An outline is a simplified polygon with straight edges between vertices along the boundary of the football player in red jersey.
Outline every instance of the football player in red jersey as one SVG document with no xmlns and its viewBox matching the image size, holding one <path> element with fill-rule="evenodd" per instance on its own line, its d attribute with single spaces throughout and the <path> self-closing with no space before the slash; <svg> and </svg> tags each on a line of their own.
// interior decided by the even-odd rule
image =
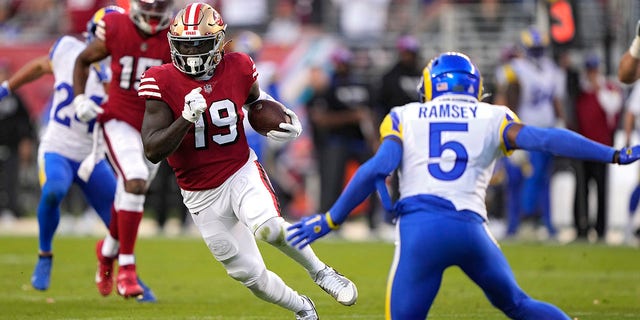
<svg viewBox="0 0 640 320">
<path fill-rule="evenodd" d="M 119 267 L 117 279 L 117 293 L 125 297 L 139 296 L 144 290 L 137 281 L 134 248 L 140 222 L 142 218 L 146 191 L 159 165 L 150 162 L 144 156 L 140 131 L 145 108 L 143 100 L 138 98 L 137 91 L 142 73 L 150 67 L 170 62 L 169 47 L 166 40 L 168 29 L 172 16 L 173 0 L 131 0 L 129 14 L 115 14 L 105 17 L 97 27 L 96 34 L 97 39 L 87 46 L 76 59 L 74 71 L 74 85 L 76 114 L 82 121 L 88 121 L 99 115 L 98 122 L 102 125 L 110 159 L 118 175 L 116 194 L 112 210 L 112 217 L 108 235 L 98 243 L 97 251 L 99 263 L 98 275 L 96 281 L 100 292 L 105 295 L 112 291 L 113 263 L 117 255 Z M 109 96 L 107 102 L 103 104 L 104 110 L 83 93 L 90 65 L 108 56 L 111 56 L 112 79 L 108 89 Z"/>
<path fill-rule="evenodd" d="M 284 241 L 286 229 L 290 224 L 281 217 L 279 204 L 266 174 L 253 151 L 248 146 L 243 126 L 244 106 L 258 99 L 271 99 L 258 85 L 256 67 L 250 57 L 244 53 L 223 51 L 226 27 L 220 15 L 210 5 L 195 2 L 180 11 L 171 24 L 169 38 L 173 63 L 151 68 L 145 72 L 138 94 L 147 100 L 142 130 L 142 139 L 146 156 L 155 163 L 167 158 L 176 175 L 186 205 L 206 244 L 215 258 L 222 263 L 230 276 L 244 285 L 259 298 L 295 312 L 297 319 L 317 319 L 317 314 L 311 300 L 288 287 L 279 276 L 267 269 L 256 244 L 256 238 L 269 243 L 303 266 L 315 282 L 343 305 L 353 305 L 357 298 L 357 289 L 352 282 L 321 261 L 311 249 L 298 251 Z M 281 141 L 295 139 L 301 133 L 301 125 L 293 111 L 285 109 L 293 121 L 279 124 L 282 131 L 270 131 L 266 136 Z"/>
</svg>

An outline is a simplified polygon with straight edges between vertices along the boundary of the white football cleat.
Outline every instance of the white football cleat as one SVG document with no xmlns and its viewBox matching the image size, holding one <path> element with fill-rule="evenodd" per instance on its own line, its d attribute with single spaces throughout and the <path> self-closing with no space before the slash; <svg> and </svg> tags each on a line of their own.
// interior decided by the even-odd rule
<svg viewBox="0 0 640 320">
<path fill-rule="evenodd" d="M 300 311 L 295 314 L 296 318 L 296 320 L 318 320 L 319 318 L 316 311 L 315 306 L 312 300 L 306 296 L 302 295 L 299 296 L 305 301 L 305 309 L 304 309 Z"/>
<path fill-rule="evenodd" d="M 346 306 L 350 306 L 356 303 L 358 295 L 357 289 L 354 283 L 327 265 L 326 267 L 317 273 L 314 278 L 314 282 L 320 286 L 325 291 L 331 295 L 338 302 Z"/>
</svg>

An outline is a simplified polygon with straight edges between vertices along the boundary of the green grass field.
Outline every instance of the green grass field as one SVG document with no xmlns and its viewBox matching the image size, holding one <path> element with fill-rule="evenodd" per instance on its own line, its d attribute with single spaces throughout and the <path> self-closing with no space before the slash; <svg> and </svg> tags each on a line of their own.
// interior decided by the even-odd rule
<svg viewBox="0 0 640 320">
<path fill-rule="evenodd" d="M 113 295 L 105 298 L 99 295 L 93 282 L 95 268 L 94 253 L 95 238 L 60 237 L 54 242 L 55 254 L 51 286 L 47 292 L 39 292 L 31 288 L 29 281 L 36 258 L 37 241 L 35 237 L 0 237 L 0 319 L 293 319 L 293 314 L 256 298 L 245 288 L 227 276 L 220 264 L 214 260 L 201 240 L 197 238 L 141 238 L 137 246 L 138 273 L 153 289 L 160 301 L 156 304 L 142 304 Z M 640 319 L 640 252 L 637 248 L 579 244 L 562 245 L 521 243 L 507 243 L 502 245 L 521 287 L 533 297 L 555 303 L 576 319 Z M 269 246 L 261 245 L 267 265 L 295 289 L 311 297 L 316 304 L 321 319 L 383 319 L 386 278 L 394 247 L 389 243 L 366 242 L 352 243 L 334 240 L 324 240 L 314 246 L 320 257 L 356 282 L 360 294 L 358 303 L 351 307 L 341 306 L 314 284 L 302 268 Z M 442 286 L 428 319 L 506 319 L 503 315 L 491 306 L 480 290 L 457 269 L 453 268 L 446 271 Z"/>
</svg>

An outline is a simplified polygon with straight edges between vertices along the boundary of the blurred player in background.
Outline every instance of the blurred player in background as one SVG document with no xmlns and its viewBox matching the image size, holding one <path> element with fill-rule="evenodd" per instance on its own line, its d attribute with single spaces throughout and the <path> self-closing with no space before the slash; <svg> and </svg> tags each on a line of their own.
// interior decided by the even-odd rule
<svg viewBox="0 0 640 320">
<path fill-rule="evenodd" d="M 170 39 L 173 63 L 149 69 L 144 75 L 138 94 L 146 100 L 142 137 L 146 155 L 154 164 L 166 158 L 176 174 L 184 202 L 210 251 L 232 278 L 240 282 L 259 298 L 295 312 L 297 319 L 313 320 L 319 318 L 311 300 L 288 287 L 279 276 L 267 269 L 256 243 L 256 238 L 267 242 L 303 266 L 316 283 L 343 305 L 353 305 L 357 300 L 357 290 L 352 282 L 321 261 L 310 248 L 299 252 L 285 241 L 285 232 L 289 224 L 280 216 L 280 207 L 266 173 L 247 143 L 243 122 L 244 115 L 243 106 L 259 99 L 273 99 L 260 89 L 255 64 L 246 54 L 235 52 L 223 53 L 226 25 L 217 11 L 207 4 L 195 3 L 187 6 L 177 14 L 171 26 Z M 266 134 L 271 139 L 284 142 L 297 138 L 303 130 L 294 111 L 286 109 L 286 113 L 291 117 L 291 123 L 280 123 L 281 131 L 272 130 Z"/>
<path fill-rule="evenodd" d="M 136 96 L 141 74 L 150 67 L 163 64 L 171 61 L 166 37 L 172 14 L 173 0 L 131 0 L 129 14 L 119 13 L 110 14 L 98 23 L 95 39 L 79 55 L 75 62 L 74 77 L 74 85 L 76 114 L 82 121 L 89 121 L 100 115 L 98 121 L 102 124 L 111 162 L 117 172 L 117 183 L 109 234 L 97 244 L 99 267 L 98 289 L 104 295 L 109 295 L 113 288 L 113 262 L 117 256 L 119 266 L 117 280 L 117 293 L 125 297 L 139 296 L 143 291 L 137 280 L 134 250 L 139 225 L 143 215 L 145 194 L 159 166 L 148 161 L 144 156 L 140 132 L 144 110 L 144 101 Z M 112 81 L 109 86 L 109 98 L 104 104 L 104 110 L 86 94 L 84 89 L 91 65 L 107 57 L 111 56 Z"/>
<path fill-rule="evenodd" d="M 425 319 L 440 287 L 444 271 L 451 266 L 457 266 L 479 286 L 492 304 L 513 319 L 571 319 L 554 305 L 532 299 L 518 285 L 505 257 L 488 229 L 485 193 L 497 158 L 509 154 L 515 149 L 535 150 L 579 159 L 622 164 L 627 164 L 640 159 L 640 146 L 618 150 L 595 142 L 568 130 L 524 125 L 508 107 L 479 102 L 482 92 L 482 78 L 477 68 L 466 55 L 449 51 L 434 58 L 423 71 L 423 80 L 419 88 L 423 103 L 412 103 L 392 109 L 380 126 L 382 143 L 375 156 L 360 167 L 335 204 L 325 213 L 308 217 L 293 225 L 287 240 L 296 246 L 302 248 L 340 226 L 355 207 L 378 188 L 386 208 L 392 208 L 397 220 L 396 250 L 387 288 L 386 319 Z M 397 167 L 399 171 L 400 200 L 392 206 L 383 180 Z"/>
<path fill-rule="evenodd" d="M 626 109 L 623 122 L 623 128 L 625 135 L 625 146 L 629 146 L 631 144 L 633 135 L 637 136 L 639 127 L 637 123 L 640 118 L 640 82 L 636 82 L 633 86 L 631 92 L 626 101 Z M 640 224 L 636 212 L 640 203 L 640 183 L 637 182 L 630 196 L 628 208 L 629 218 L 630 221 L 626 224 L 625 236 L 627 241 L 631 241 L 633 234 L 636 238 L 640 238 Z"/>
<path fill-rule="evenodd" d="M 559 88 L 564 85 L 556 81 L 558 72 L 557 67 L 553 61 L 544 54 L 548 45 L 548 37 L 535 28 L 531 27 L 521 33 L 521 44 L 524 48 L 526 54 L 522 57 L 516 57 L 502 68 L 502 74 L 497 75 L 498 83 L 498 96 L 495 103 L 505 105 L 517 112 L 525 123 L 543 127 L 553 127 L 559 122 L 564 121 L 564 113 L 560 101 Z M 539 213 L 551 239 L 555 238 L 556 230 L 552 223 L 550 203 L 550 182 L 553 166 L 553 155 L 535 151 L 519 152 L 514 161 L 509 160 L 505 164 L 510 186 L 516 186 L 507 190 L 508 204 L 508 219 L 507 236 L 516 236 L 520 222 L 521 215 L 528 216 Z"/>
<path fill-rule="evenodd" d="M 636 80 L 640 78 L 640 19 L 636 25 L 635 36 L 629 48 L 622 57 L 618 67 L 618 79 L 622 82 L 628 84 L 633 84 Z M 640 115 L 640 83 L 635 83 L 631 93 L 627 101 L 627 110 L 625 114 L 624 125 L 627 147 L 631 140 L 631 134 L 635 126 L 635 123 Z M 637 183 L 630 196 L 629 205 L 629 216 L 631 221 L 627 224 L 626 236 L 628 241 L 633 230 L 636 237 L 640 237 L 640 226 L 633 218 L 640 202 L 640 183 Z"/>
<path fill-rule="evenodd" d="M 62 36 L 51 48 L 49 54 L 32 60 L 15 73 L 8 81 L 8 86 L 14 90 L 47 74 L 53 74 L 55 78 L 53 99 L 48 124 L 40 141 L 38 160 L 40 172 L 39 176 L 42 191 L 37 213 L 39 228 L 39 257 L 31 281 L 33 287 L 38 290 L 45 290 L 49 289 L 53 254 L 52 245 L 53 239 L 60 220 L 60 205 L 73 183 L 77 184 L 83 192 L 88 202 L 95 210 L 108 229 L 111 218 L 111 209 L 116 187 L 116 180 L 113 170 L 104 157 L 104 145 L 98 134 L 99 129 L 95 127 L 95 120 L 84 123 L 76 117 L 72 103 L 73 91 L 72 67 L 78 54 L 91 42 L 95 40 L 97 25 L 105 16 L 116 12 L 123 13 L 123 8 L 116 6 L 108 6 L 97 10 L 87 24 L 84 42 L 70 36 Z M 106 98 L 105 86 L 110 81 L 111 75 L 108 58 L 92 64 L 84 92 L 99 106 Z M 155 301 L 153 294 L 146 286 L 143 301 Z"/>
</svg>

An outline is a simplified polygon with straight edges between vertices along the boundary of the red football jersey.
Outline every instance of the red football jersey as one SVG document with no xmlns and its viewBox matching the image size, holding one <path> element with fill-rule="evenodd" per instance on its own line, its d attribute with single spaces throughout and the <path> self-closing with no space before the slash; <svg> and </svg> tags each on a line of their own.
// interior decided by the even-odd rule
<svg viewBox="0 0 640 320">
<path fill-rule="evenodd" d="M 189 130 L 177 150 L 168 157 L 168 162 L 175 172 L 178 184 L 182 189 L 191 191 L 211 189 L 219 186 L 247 162 L 249 155 L 249 149 L 243 126 L 244 113 L 242 107 L 246 101 L 251 87 L 258 77 L 255 65 L 249 56 L 243 53 L 225 53 L 224 57 L 215 70 L 214 76 L 210 80 L 200 81 L 179 71 L 171 63 L 151 68 L 145 72 L 138 94 L 143 98 L 165 101 L 172 110 L 175 119 L 181 117 L 184 105 L 184 96 L 197 87 L 202 87 L 201 93 L 208 103 L 208 109 L 202 114 L 202 118 Z"/>
<path fill-rule="evenodd" d="M 145 38 L 138 32 L 136 27 L 127 14 L 114 13 L 104 16 L 105 32 L 104 40 L 111 57 L 112 79 L 109 86 L 108 99 L 104 106 L 105 112 L 100 117 L 100 121 L 105 122 L 111 119 L 117 119 L 128 123 L 140 131 L 144 114 L 145 102 L 137 96 L 137 91 L 142 74 L 151 67 L 171 62 L 171 55 L 167 36 L 168 28 L 152 36 Z"/>
</svg>

